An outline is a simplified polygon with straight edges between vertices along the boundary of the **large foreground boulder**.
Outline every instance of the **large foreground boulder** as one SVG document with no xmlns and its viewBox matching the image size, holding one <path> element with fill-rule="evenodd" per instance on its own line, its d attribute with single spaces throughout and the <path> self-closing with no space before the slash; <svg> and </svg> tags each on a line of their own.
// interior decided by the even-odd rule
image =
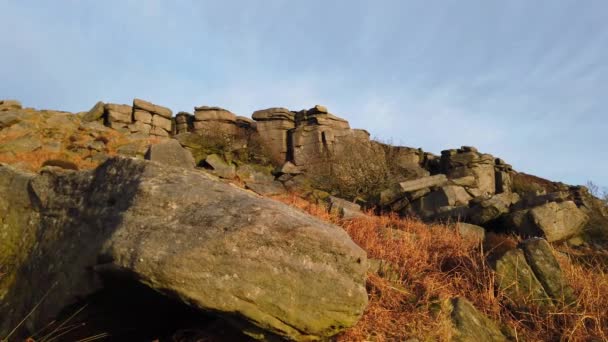
<svg viewBox="0 0 608 342">
<path fill-rule="evenodd" d="M 4 193 L 0 200 L 3 223 L 0 227 L 0 236 L 9 236 L 10 240 L 0 239 L 1 256 L 11 261 L 6 276 L 0 279 L 0 336 L 4 336 L 37 305 L 22 327 L 21 335 L 40 329 L 53 319 L 60 309 L 99 289 L 101 285 L 100 279 L 107 275 L 127 277 L 193 307 L 224 317 L 242 330 L 263 338 L 278 336 L 293 340 L 312 340 L 325 339 L 352 325 L 360 318 L 366 305 L 365 274 L 368 267 L 365 252 L 354 243 L 342 229 L 314 218 L 296 209 L 217 181 L 203 172 L 128 158 L 109 159 L 95 170 L 86 172 L 46 169 L 40 175 L 22 174 L 8 167 L 0 166 L 0 185 Z M 19 251 L 4 253 L 17 243 Z"/>
</svg>

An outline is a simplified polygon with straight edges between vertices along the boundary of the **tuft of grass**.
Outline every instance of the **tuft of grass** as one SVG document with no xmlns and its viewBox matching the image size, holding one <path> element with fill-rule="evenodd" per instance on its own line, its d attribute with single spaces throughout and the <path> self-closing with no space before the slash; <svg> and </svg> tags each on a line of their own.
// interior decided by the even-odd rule
<svg viewBox="0 0 608 342">
<path fill-rule="evenodd" d="M 532 308 L 526 312 L 512 311 L 507 305 L 506 297 L 497 288 L 493 271 L 487 261 L 491 255 L 501 254 L 517 245 L 518 239 L 510 235 L 490 234 L 483 245 L 462 238 L 452 226 L 441 224 L 427 224 L 413 218 L 401 218 L 394 215 L 372 216 L 350 220 L 342 220 L 327 213 L 323 207 L 308 202 L 295 194 L 275 198 L 343 228 L 358 245 L 368 252 L 368 258 L 380 259 L 389 264 L 398 275 L 398 280 L 389 280 L 370 272 L 367 279 L 369 304 L 362 318 L 357 324 L 338 336 L 338 341 L 391 341 L 411 338 L 446 341 L 450 339 L 451 331 L 449 319 L 441 308 L 447 299 L 456 296 L 463 296 L 470 300 L 476 308 L 498 322 L 513 339 L 519 341 L 569 340 L 576 341 L 608 340 L 608 275 L 606 271 L 606 261 L 592 256 L 593 261 L 577 262 L 568 253 L 574 251 L 560 250 L 555 252 L 566 276 L 579 298 L 575 307 L 559 303 L 554 310 L 549 311 Z"/>
</svg>

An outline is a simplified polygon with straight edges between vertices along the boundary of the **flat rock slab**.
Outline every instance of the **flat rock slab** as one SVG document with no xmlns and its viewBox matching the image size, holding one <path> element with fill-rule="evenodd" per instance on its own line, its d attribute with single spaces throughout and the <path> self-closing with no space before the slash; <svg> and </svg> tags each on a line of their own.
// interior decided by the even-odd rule
<svg viewBox="0 0 608 342">
<path fill-rule="evenodd" d="M 406 192 L 411 192 L 431 187 L 441 186 L 445 185 L 448 181 L 444 174 L 437 174 L 439 175 L 430 176 L 417 179 L 409 181 L 402 182 L 398 185 L 400 185 L 400 190 L 405 193 Z"/>
</svg>

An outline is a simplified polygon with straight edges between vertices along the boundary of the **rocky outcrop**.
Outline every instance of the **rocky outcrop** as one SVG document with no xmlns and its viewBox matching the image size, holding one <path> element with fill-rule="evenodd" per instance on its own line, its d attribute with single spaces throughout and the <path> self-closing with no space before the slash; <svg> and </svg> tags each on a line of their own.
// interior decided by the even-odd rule
<svg viewBox="0 0 608 342">
<path fill-rule="evenodd" d="M 236 123 L 236 115 L 225 109 L 219 107 L 203 106 L 195 107 L 194 118 L 194 131 L 200 134 L 215 134 L 213 133 L 228 135 L 234 135 L 238 134 Z"/>
<path fill-rule="evenodd" d="M 187 133 L 193 131 L 194 127 L 194 115 L 186 112 L 178 112 L 175 117 L 175 130 L 174 134 L 178 134 Z"/>
<path fill-rule="evenodd" d="M 473 197 L 486 196 L 496 193 L 495 159 L 492 155 L 479 153 L 475 147 L 464 146 L 460 149 L 444 150 L 441 155 L 441 169 L 442 173 L 446 174 L 448 178 L 459 178 L 469 176 L 473 176 L 475 179 L 475 183 L 467 188 Z"/>
<path fill-rule="evenodd" d="M 308 110 L 297 112 L 295 118 L 296 126 L 291 135 L 291 143 L 293 147 L 293 162 L 297 165 L 313 165 L 323 162 L 327 162 L 326 158 L 331 158 L 331 156 L 342 152 L 343 147 L 339 141 L 342 139 L 359 137 L 364 140 L 369 140 L 369 136 L 365 137 L 365 133 L 351 130 L 347 121 L 329 113 L 325 107 L 318 105 Z"/>
<path fill-rule="evenodd" d="M 86 122 L 92 122 L 100 120 L 103 120 L 103 118 L 105 111 L 105 104 L 99 100 L 89 111 L 82 115 L 82 120 Z"/>
<path fill-rule="evenodd" d="M 18 109 L 22 109 L 22 106 L 20 102 L 16 100 L 0 100 L 0 111 L 5 111 Z"/>
<path fill-rule="evenodd" d="M 171 134 L 173 127 L 172 117 L 173 113 L 169 108 L 153 104 L 149 102 L 139 99 L 133 99 L 133 124 L 129 126 L 129 130 L 133 133 L 141 132 L 145 134 L 162 137 L 167 137 Z"/>
<path fill-rule="evenodd" d="M 105 119 L 105 124 L 109 127 L 123 133 L 127 133 L 131 131 L 127 127 L 133 123 L 133 110 L 131 106 L 118 104 L 110 104 L 104 104 L 105 111 L 104 115 Z"/>
<path fill-rule="evenodd" d="M 266 151 L 269 155 L 272 161 L 279 165 L 292 158 L 292 150 L 291 135 L 290 131 L 295 127 L 295 114 L 284 108 L 269 108 L 267 109 L 255 111 L 251 116 L 255 121 L 260 141 Z"/>
<path fill-rule="evenodd" d="M 112 159 L 93 171 L 83 172 L 48 170 L 39 175 L 22 174 L 3 166 L 0 170 L 0 185 L 11 200 L 0 208 L 8 212 L 9 221 L 0 226 L 2 236 L 13 236 L 23 243 L 6 277 L 2 279 L 3 293 L 0 310 L 4 313 L 0 331 L 8 331 L 38 302 L 37 310 L 26 320 L 25 329 L 37 330 L 49 322 L 59 309 L 98 289 L 101 284 L 97 279 L 110 275 L 122 275 L 164 294 L 178 298 L 188 305 L 221 315 L 243 330 L 263 336 L 276 335 L 295 340 L 325 339 L 356 323 L 367 303 L 364 281 L 367 264 L 365 253 L 339 228 L 320 221 L 285 205 L 249 193 L 214 180 L 204 173 L 136 159 Z"/>
</svg>

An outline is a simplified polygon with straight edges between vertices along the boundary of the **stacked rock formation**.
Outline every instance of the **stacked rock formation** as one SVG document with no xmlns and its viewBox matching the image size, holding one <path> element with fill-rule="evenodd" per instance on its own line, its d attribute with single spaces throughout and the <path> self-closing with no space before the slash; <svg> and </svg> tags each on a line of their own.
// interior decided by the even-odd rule
<svg viewBox="0 0 608 342">
<path fill-rule="evenodd" d="M 134 99 L 133 104 L 133 117 L 134 121 L 132 125 L 128 126 L 131 132 L 141 132 L 145 134 L 149 134 L 155 136 L 168 137 L 172 131 L 172 111 L 168 108 L 161 106 L 139 99 Z"/>
<path fill-rule="evenodd" d="M 194 117 L 192 114 L 185 112 L 180 112 L 176 114 L 175 119 L 175 127 L 174 134 L 180 134 L 189 132 L 193 130 L 194 126 Z"/>
<path fill-rule="evenodd" d="M 195 119 L 193 124 L 195 132 L 203 134 L 215 134 L 234 135 L 238 134 L 236 123 L 236 115 L 225 109 L 218 107 L 201 106 L 195 107 L 195 111 L 194 113 Z"/>
<path fill-rule="evenodd" d="M 128 126 L 133 123 L 133 110 L 131 106 L 118 104 L 105 104 L 104 122 L 106 126 L 124 133 L 130 132 Z"/>
<path fill-rule="evenodd" d="M 267 109 L 255 111 L 252 116 L 256 123 L 257 130 L 262 144 L 269 155 L 274 162 L 279 164 L 291 159 L 292 153 L 290 153 L 291 146 L 290 139 L 291 136 L 289 132 L 295 127 L 295 114 L 285 108 L 269 108 Z"/>
<path fill-rule="evenodd" d="M 467 190 L 473 197 L 477 197 L 485 195 L 491 195 L 496 193 L 495 170 L 495 159 L 492 155 L 479 153 L 476 148 L 468 146 L 464 146 L 460 149 L 443 150 L 440 161 L 442 173 L 446 174 L 448 178 L 453 179 L 468 177 L 473 177 L 474 181 L 470 184 L 467 184 Z"/>
<path fill-rule="evenodd" d="M 82 120 L 86 122 L 91 122 L 100 121 L 105 125 L 122 133 L 127 134 L 131 133 L 146 136 L 169 137 L 173 132 L 172 111 L 168 108 L 161 106 L 139 99 L 133 99 L 133 106 L 118 104 L 98 102 L 87 112 L 81 113 Z"/>
</svg>

